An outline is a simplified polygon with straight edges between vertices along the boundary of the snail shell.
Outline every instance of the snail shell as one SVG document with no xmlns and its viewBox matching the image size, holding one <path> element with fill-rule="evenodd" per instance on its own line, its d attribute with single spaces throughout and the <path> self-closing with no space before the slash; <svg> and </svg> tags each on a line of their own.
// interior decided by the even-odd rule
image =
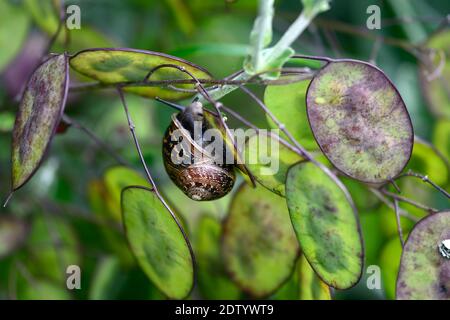
<svg viewBox="0 0 450 320">
<path fill-rule="evenodd" d="M 204 201 L 218 199 L 229 193 L 234 185 L 235 179 L 234 165 L 225 162 L 208 153 L 205 149 L 206 145 L 212 142 L 204 140 L 204 134 L 206 130 L 214 130 L 203 116 L 203 105 L 199 102 L 194 102 L 180 113 L 172 115 L 172 120 L 164 136 L 163 143 L 163 160 L 166 171 L 171 179 L 189 198 L 199 201 Z M 223 157 L 227 154 L 225 143 L 223 143 L 224 148 Z"/>
</svg>

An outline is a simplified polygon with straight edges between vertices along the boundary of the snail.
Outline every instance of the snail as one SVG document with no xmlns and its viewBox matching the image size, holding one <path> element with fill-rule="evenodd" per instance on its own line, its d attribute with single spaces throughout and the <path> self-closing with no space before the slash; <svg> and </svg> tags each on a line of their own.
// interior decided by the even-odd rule
<svg viewBox="0 0 450 320">
<path fill-rule="evenodd" d="M 234 164 L 225 161 L 229 151 L 221 136 L 219 130 L 213 128 L 209 122 L 205 119 L 203 106 L 200 102 L 195 101 L 185 108 L 163 100 L 157 99 L 159 101 L 182 110 L 178 113 L 172 115 L 170 124 L 165 133 L 163 140 L 163 160 L 166 171 L 173 182 L 190 198 L 197 201 L 203 201 L 214 200 L 223 197 L 231 191 L 236 178 L 234 170 Z M 212 144 L 221 146 L 214 152 L 209 151 Z"/>
</svg>

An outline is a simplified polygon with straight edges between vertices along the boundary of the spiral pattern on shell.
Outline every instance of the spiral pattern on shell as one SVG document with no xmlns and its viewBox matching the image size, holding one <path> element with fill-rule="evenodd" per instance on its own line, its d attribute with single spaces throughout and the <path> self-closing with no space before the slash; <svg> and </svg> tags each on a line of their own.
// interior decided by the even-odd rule
<svg viewBox="0 0 450 320">
<path fill-rule="evenodd" d="M 230 192 L 234 184 L 236 178 L 233 164 L 228 164 L 224 161 L 219 161 L 213 157 L 204 149 L 206 142 L 203 138 L 203 133 L 207 130 L 211 130 L 211 126 L 203 117 L 203 110 L 200 103 L 195 102 L 184 110 L 177 114 L 172 116 L 172 120 L 163 138 L 163 160 L 166 171 L 173 182 L 190 198 L 197 201 L 203 201 L 214 200 L 222 197 Z M 201 124 L 201 130 L 198 130 L 196 138 L 194 132 L 195 121 Z"/>
</svg>

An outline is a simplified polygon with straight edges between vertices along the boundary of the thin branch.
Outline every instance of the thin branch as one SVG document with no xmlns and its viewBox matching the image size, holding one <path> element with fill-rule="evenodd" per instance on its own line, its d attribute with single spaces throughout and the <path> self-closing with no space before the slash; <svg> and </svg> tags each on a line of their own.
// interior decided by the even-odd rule
<svg viewBox="0 0 450 320">
<path fill-rule="evenodd" d="M 14 193 L 14 191 L 10 191 L 10 192 L 6 198 L 4 202 L 3 207 L 6 208 Z"/>
<path fill-rule="evenodd" d="M 61 6 L 59 14 L 59 19 L 57 29 L 53 35 L 50 39 L 44 52 L 48 54 L 51 49 L 53 45 L 57 39 L 63 27 L 66 17 L 65 7 L 63 3 L 61 3 Z"/>
<path fill-rule="evenodd" d="M 397 230 L 399 235 L 400 241 L 402 248 L 404 247 L 404 242 L 403 233 L 401 225 L 399 210 L 398 201 L 397 199 L 394 199 L 394 210 L 396 218 L 397 228 Z"/>
<path fill-rule="evenodd" d="M 395 189 L 398 193 L 401 193 L 401 189 L 400 188 L 395 181 L 396 180 L 390 179 L 390 182 Z"/>
<path fill-rule="evenodd" d="M 297 77 L 291 76 L 287 78 L 281 78 L 273 80 L 265 80 L 258 78 L 259 74 L 246 79 L 240 79 L 240 80 L 224 78 L 225 79 L 205 79 L 197 78 L 197 80 L 191 79 L 150 80 L 142 81 L 124 81 L 112 83 L 91 82 L 71 84 L 69 88 L 70 92 L 97 89 L 115 88 L 118 86 L 123 88 L 126 87 L 167 87 L 174 89 L 175 85 L 195 84 L 199 83 L 213 86 L 206 88 L 209 90 L 219 89 L 217 86 L 233 85 L 237 86 L 246 84 L 269 85 L 284 85 L 300 81 L 311 78 L 313 76 L 313 72 L 308 68 L 296 68 L 298 72 L 293 72 L 292 68 L 283 68 L 279 70 L 284 74 L 297 74 Z M 193 93 L 194 89 L 179 88 L 175 87 L 177 91 Z M 168 67 L 168 64 L 163 66 Z M 277 69 L 269 71 L 276 71 Z"/>
<path fill-rule="evenodd" d="M 429 213 L 435 213 L 439 212 L 439 210 L 435 208 L 429 207 L 423 204 L 406 197 L 392 193 L 384 189 L 380 189 L 380 192 L 387 196 L 388 196 L 396 200 L 407 203 L 425 211 Z"/>
<path fill-rule="evenodd" d="M 427 175 L 423 175 L 419 173 L 414 172 L 411 170 L 408 171 L 408 172 L 400 174 L 400 175 L 395 178 L 396 180 L 400 178 L 407 177 L 407 176 L 414 177 L 420 179 L 424 182 L 429 184 L 441 193 L 448 198 L 450 198 L 450 194 L 445 190 L 441 187 L 429 179 Z"/>
<path fill-rule="evenodd" d="M 320 27 L 337 31 L 338 32 L 350 34 L 355 35 L 369 39 L 375 41 L 379 38 L 385 44 L 401 48 L 415 55 L 416 51 L 420 50 L 420 46 L 417 46 L 407 41 L 395 38 L 378 36 L 378 34 L 370 32 L 366 29 L 361 27 L 357 27 L 350 24 L 339 21 L 326 19 L 316 18 L 315 23 Z"/>
<path fill-rule="evenodd" d="M 116 87 L 121 100 L 126 116 L 128 123 L 129 129 L 131 134 L 137 151 L 142 165 L 144 169 L 146 176 L 152 187 L 152 189 L 155 194 L 164 206 L 168 211 L 176 223 L 182 234 L 186 242 L 191 255 L 193 260 L 195 259 L 192 247 L 184 230 L 177 217 L 172 210 L 160 193 L 147 166 L 135 131 L 135 126 L 133 121 L 129 112 L 128 106 L 126 102 L 124 94 L 121 87 Z"/>
<path fill-rule="evenodd" d="M 321 56 L 317 56 L 298 54 L 296 54 L 291 57 L 293 59 L 304 59 L 321 61 L 328 62 L 328 63 L 331 62 L 335 61 L 335 59 L 329 57 Z"/>
<path fill-rule="evenodd" d="M 132 165 L 110 147 L 110 145 L 105 142 L 100 138 L 91 130 L 80 123 L 74 119 L 65 114 L 62 116 L 63 121 L 64 121 L 86 134 L 96 144 L 103 150 L 116 160 L 120 164 L 125 166 L 132 167 Z"/>
<path fill-rule="evenodd" d="M 372 192 L 377 198 L 390 208 L 394 210 L 394 204 L 377 189 L 368 186 L 368 190 Z M 418 222 L 419 218 L 411 214 L 405 210 L 401 208 L 399 208 L 399 214 L 404 217 L 414 222 Z"/>
</svg>

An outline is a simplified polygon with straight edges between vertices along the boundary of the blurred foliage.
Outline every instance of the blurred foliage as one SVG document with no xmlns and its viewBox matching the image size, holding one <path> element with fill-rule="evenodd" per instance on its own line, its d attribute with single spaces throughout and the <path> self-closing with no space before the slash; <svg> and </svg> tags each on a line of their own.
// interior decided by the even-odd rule
<svg viewBox="0 0 450 320">
<path fill-rule="evenodd" d="M 118 197 L 124 185 L 145 183 L 137 172 L 114 177 L 113 170 L 118 170 L 116 161 L 78 129 L 70 126 L 66 132 L 55 136 L 50 152 L 32 180 L 17 193 L 6 208 L 0 208 L 0 299 L 166 299 L 164 295 L 142 270 L 130 251 L 123 231 Z M 400 40 L 412 45 L 429 44 L 445 53 L 449 52 L 448 32 L 436 37 L 441 22 L 450 11 L 448 0 L 424 0 L 398 1 L 394 7 L 390 1 L 354 0 L 333 0 L 329 11 L 319 16 L 292 46 L 299 53 L 370 60 L 376 52 L 375 62 L 393 81 L 404 100 L 412 119 L 415 135 L 435 146 L 416 140 L 411 161 L 406 168 L 426 174 L 449 191 L 450 121 L 450 98 L 442 93 L 441 83 L 434 80 L 430 91 L 423 84 L 423 61 L 397 44 Z M 223 78 L 241 69 L 249 50 L 249 36 L 257 11 L 257 0 L 222 1 L 218 0 L 129 0 L 73 0 L 81 9 L 81 29 L 61 34 L 51 48 L 52 52 L 63 52 L 66 39 L 70 40 L 67 49 L 69 54 L 93 47 L 125 47 L 161 52 L 191 61 L 209 71 L 214 78 Z M 195 299 L 246 298 L 251 290 L 231 276 L 224 266 L 222 222 L 227 215 L 233 193 L 215 202 L 199 203 L 188 199 L 169 179 L 162 164 L 161 145 L 163 135 L 174 111 L 151 99 L 128 95 L 127 100 L 146 159 L 161 190 L 191 238 L 198 263 L 198 282 L 188 298 Z M 50 38 L 58 27 L 57 0 L 2 0 L 0 4 L 0 151 L 0 194 L 3 199 L 10 191 L 11 132 L 19 98 L 30 75 L 40 61 Z M 365 246 L 365 265 L 380 265 L 383 287 L 380 291 L 367 289 L 365 273 L 357 286 L 347 290 L 331 290 L 332 297 L 338 299 L 393 299 L 401 251 L 394 213 L 370 187 L 343 177 L 359 212 Z M 114 90 L 93 90 L 69 93 L 66 113 L 90 129 L 135 168 L 139 168 L 139 161 L 130 137 L 121 104 Z M 272 265 L 271 278 L 256 284 L 255 291 L 264 285 L 264 294 L 273 293 L 270 298 L 287 299 L 328 297 L 321 281 L 305 267 L 304 257 L 298 259 L 289 251 L 288 259 L 294 267 L 288 270 Z M 448 200 L 419 179 L 404 177 L 398 183 L 403 195 L 440 210 L 450 207 Z M 247 96 L 236 91 L 224 97 L 223 102 L 261 128 L 274 126 Z M 300 11 L 301 5 L 299 0 L 276 0 L 273 40 L 278 40 Z M 304 98 L 301 90 L 288 93 L 306 84 L 298 83 L 292 85 L 266 88 L 265 98 L 269 108 L 279 111 L 292 101 Z M 375 2 L 381 7 L 382 30 L 366 30 L 366 8 Z M 66 291 L 66 266 L 78 264 L 82 271 L 81 290 Z M 303 120 L 295 125 L 305 132 L 295 134 L 310 150 L 316 147 L 306 124 L 306 115 L 300 112 L 294 116 Z M 257 239 L 260 225 L 248 220 L 233 232 L 246 236 L 247 231 Z M 401 201 L 400 208 L 419 218 L 425 216 L 426 212 Z M 401 222 L 405 238 L 415 223 L 403 217 Z M 70 79 L 76 83 L 88 79 L 73 72 Z M 376 41 L 377 37 L 397 39 L 392 44 Z M 254 91 L 263 98 L 265 88 L 254 86 Z M 305 66 L 301 60 L 288 62 L 288 66 Z M 266 265 L 259 265 L 257 270 L 264 279 Z M 449 62 L 447 57 L 443 71 L 447 78 Z M 318 63 L 309 61 L 308 66 L 317 69 Z M 230 118 L 228 124 L 233 127 L 238 123 Z M 431 60 L 440 63 L 438 53 Z M 286 127 L 293 126 L 286 116 Z M 238 247 L 240 239 L 233 239 Z M 239 221 L 239 212 L 233 215 Z M 289 113 L 281 111 L 280 117 Z M 276 179 L 270 183 L 278 186 Z"/>
</svg>

